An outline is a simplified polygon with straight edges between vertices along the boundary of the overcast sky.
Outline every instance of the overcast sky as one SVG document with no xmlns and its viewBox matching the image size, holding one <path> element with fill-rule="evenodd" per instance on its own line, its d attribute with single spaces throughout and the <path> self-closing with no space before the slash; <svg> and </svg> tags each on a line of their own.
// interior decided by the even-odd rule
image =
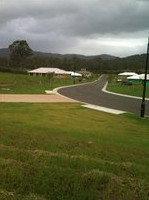
<svg viewBox="0 0 149 200">
<path fill-rule="evenodd" d="M 60 53 L 64 54 L 67 53 L 74 53 L 88 55 L 109 54 L 122 57 L 135 54 L 145 53 L 147 46 L 147 40 L 149 33 L 149 0 L 74 0 L 0 0 L 0 48 L 8 47 L 14 40 L 26 40 L 32 49 L 45 52 Z"/>
</svg>

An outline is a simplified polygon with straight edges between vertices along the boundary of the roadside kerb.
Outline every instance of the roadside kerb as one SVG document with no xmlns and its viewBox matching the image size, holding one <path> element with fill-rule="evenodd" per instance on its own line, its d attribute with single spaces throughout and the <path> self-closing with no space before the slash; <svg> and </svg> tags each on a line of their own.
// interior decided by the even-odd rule
<svg viewBox="0 0 149 200">
<path fill-rule="evenodd" d="M 142 99 L 142 97 L 138 97 L 129 95 L 121 94 L 113 92 L 107 91 L 106 89 L 108 84 L 108 80 L 102 89 L 102 91 L 106 93 L 115 95 L 120 96 L 132 98 L 137 99 Z M 146 98 L 146 100 L 149 100 L 149 98 Z"/>
<path fill-rule="evenodd" d="M 82 105 L 82 107 L 86 107 L 87 108 L 96 110 L 106 112 L 112 114 L 116 114 L 117 115 L 127 113 L 124 111 L 118 110 L 104 107 L 100 106 L 92 105 L 93 104 L 88 104 L 86 105 Z"/>
<path fill-rule="evenodd" d="M 65 97 L 65 96 L 59 93 L 58 90 L 63 88 L 76 87 L 78 86 L 90 84 L 96 82 L 97 80 L 95 80 L 91 82 L 77 84 L 73 85 L 63 86 L 56 88 L 52 90 L 53 94 L 57 94 L 61 96 Z M 99 80 L 102 76 L 100 76 L 98 80 Z M 77 102 L 81 102 L 76 100 L 75 100 Z M 66 97 L 70 99 L 72 98 Z"/>
<path fill-rule="evenodd" d="M 79 102 L 84 105 L 81 106 L 83 107 L 95 110 L 104 112 L 112 114 L 116 114 L 117 115 L 126 113 L 126 111 L 118 110 L 104 107 L 91 104 L 85 103 L 87 102 L 79 101 L 73 99 L 74 101 Z M 75 87 L 80 85 L 84 85 L 96 82 L 98 80 L 95 80 L 95 81 L 87 83 L 73 85 L 65 86 L 60 87 L 53 89 L 53 93 L 57 94 L 61 96 L 65 97 L 65 96 L 59 93 L 58 92 L 59 89 L 71 87 Z M 99 80 L 102 76 L 102 75 L 99 77 Z M 72 99 L 72 98 L 67 97 L 67 98 Z"/>
</svg>

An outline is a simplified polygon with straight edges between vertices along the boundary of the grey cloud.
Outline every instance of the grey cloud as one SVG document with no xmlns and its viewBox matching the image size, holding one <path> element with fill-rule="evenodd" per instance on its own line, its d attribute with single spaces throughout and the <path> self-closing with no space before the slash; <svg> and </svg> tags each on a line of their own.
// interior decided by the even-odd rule
<svg viewBox="0 0 149 200">
<path fill-rule="evenodd" d="M 30 41 L 34 48 L 46 50 L 57 50 L 62 51 L 77 50 L 85 49 L 85 45 L 81 46 L 83 41 L 87 46 L 87 40 L 93 41 L 91 39 L 99 40 L 99 38 L 124 38 L 135 37 L 144 38 L 149 28 L 148 18 L 149 20 L 149 5 L 147 0 L 127 0 L 123 1 L 117 0 L 108 0 L 107 2 L 104 0 L 58 0 L 10 0 L 0 0 L 0 26 L 1 24 L 0 36 L 2 39 L 0 45 L 6 44 L 16 38 L 24 38 Z"/>
<path fill-rule="evenodd" d="M 7 1 L 9 0 L 1 0 L 0 5 L 0 12 L 1 20 L 6 21 L 14 19 L 21 17 L 23 18 L 28 17 L 41 18 L 46 19 L 44 18 L 49 18 L 54 17 L 58 15 L 60 16 L 64 14 L 62 13 L 66 14 L 73 13 L 76 9 L 75 5 L 74 5 L 72 0 L 71 5 L 72 6 L 68 6 L 66 1 L 64 0 L 59 1 L 61 2 L 49 0 L 51 1 L 43 0 L 44 1 L 34 0 L 32 2 L 28 0 L 24 1 L 25 0 L 20 1 L 16 0 Z"/>
<path fill-rule="evenodd" d="M 134 0 L 130 1 L 127 0 L 123 2 L 116 0 L 109 0 L 106 4 L 104 0 L 100 1 L 94 0 L 87 1 L 83 0 L 78 3 L 74 3 L 77 1 L 69 1 L 65 0 L 57 1 L 33 1 L 32 5 L 29 1 L 23 1 L 19 2 L 12 0 L 10 4 L 5 0 L 5 5 L 1 11 L 0 18 L 3 23 L 10 20 L 14 20 L 18 18 L 33 18 L 42 24 L 46 23 L 46 27 L 41 26 L 48 31 L 49 28 L 66 34 L 83 36 L 86 35 L 110 33 L 128 32 L 138 31 L 141 29 L 148 29 L 148 19 L 149 15 L 148 8 L 143 4 L 141 5 Z M 35 27 L 40 30 L 40 26 Z M 6 4 L 6 3 L 8 3 L 8 8 Z"/>
</svg>

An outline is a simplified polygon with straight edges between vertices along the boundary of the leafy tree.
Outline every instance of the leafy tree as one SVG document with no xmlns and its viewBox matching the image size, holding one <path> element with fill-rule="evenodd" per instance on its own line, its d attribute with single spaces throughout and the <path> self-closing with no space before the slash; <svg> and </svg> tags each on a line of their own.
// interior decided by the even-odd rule
<svg viewBox="0 0 149 200">
<path fill-rule="evenodd" d="M 20 63 L 21 65 L 21 61 L 23 64 L 24 58 L 25 60 L 28 56 L 32 55 L 32 51 L 28 44 L 25 40 L 16 40 L 18 41 L 14 41 L 10 46 L 9 44 L 10 56 L 10 64 L 15 64 L 13 65 L 18 66 Z"/>
</svg>

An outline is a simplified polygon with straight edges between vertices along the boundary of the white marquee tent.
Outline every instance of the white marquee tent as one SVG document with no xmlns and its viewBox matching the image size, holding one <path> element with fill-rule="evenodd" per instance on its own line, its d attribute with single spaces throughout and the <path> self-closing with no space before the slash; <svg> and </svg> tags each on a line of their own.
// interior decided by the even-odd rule
<svg viewBox="0 0 149 200">
<path fill-rule="evenodd" d="M 133 72 L 122 72 L 124 73 L 119 73 L 118 76 L 125 76 L 126 77 L 138 75 L 137 73 Z"/>
<path fill-rule="evenodd" d="M 70 71 L 67 73 L 69 74 L 74 77 L 74 76 L 77 77 L 82 77 L 82 74 L 76 72 Z"/>
<path fill-rule="evenodd" d="M 144 80 L 145 78 L 145 74 L 139 74 L 141 75 L 136 75 L 127 77 L 128 80 Z M 149 80 L 149 74 L 147 74 L 147 80 Z"/>
</svg>

